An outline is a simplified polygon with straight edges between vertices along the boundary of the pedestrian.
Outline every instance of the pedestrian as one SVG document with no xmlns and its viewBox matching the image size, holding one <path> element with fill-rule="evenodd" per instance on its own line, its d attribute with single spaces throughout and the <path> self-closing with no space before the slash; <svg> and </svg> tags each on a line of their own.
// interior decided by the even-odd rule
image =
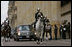
<svg viewBox="0 0 72 47">
<path fill-rule="evenodd" d="M 42 40 L 44 41 L 45 29 L 46 24 L 46 20 L 44 16 L 43 24 L 44 26 L 43 31 Z"/>
<path fill-rule="evenodd" d="M 62 25 L 60 25 L 59 34 L 60 32 L 60 40 L 62 37 L 62 31 L 63 33 L 62 29 Z"/>
<path fill-rule="evenodd" d="M 63 33 L 62 38 L 65 39 L 66 39 L 66 36 L 67 26 L 68 25 L 64 24 L 62 26 L 62 32 L 63 30 L 62 35 Z"/>
<path fill-rule="evenodd" d="M 50 38 L 49 40 L 52 40 L 52 26 L 53 25 L 49 24 L 50 28 L 49 32 Z"/>
<path fill-rule="evenodd" d="M 50 20 L 46 18 L 48 17 L 44 17 L 43 24 L 44 25 L 43 32 L 42 38 L 44 42 L 44 36 L 46 32 L 46 36 L 47 38 L 47 34 L 48 32 L 46 30 L 46 26 L 49 21 Z"/>
<path fill-rule="evenodd" d="M 58 28 L 56 24 L 55 23 L 54 28 L 55 40 L 57 40 L 57 36 Z"/>
<path fill-rule="evenodd" d="M 69 39 L 70 39 L 70 22 L 68 22 L 67 27 L 67 31 Z"/>
<path fill-rule="evenodd" d="M 45 30 L 46 32 L 46 41 L 48 38 L 48 34 L 47 36 L 48 32 L 50 36 L 49 40 L 53 39 L 52 38 L 51 31 L 51 25 L 48 23 L 46 26 Z"/>
<path fill-rule="evenodd" d="M 49 24 L 46 24 L 45 28 L 46 36 L 46 40 L 48 40 L 48 35 L 47 35 L 49 32 L 50 28 Z"/>
</svg>

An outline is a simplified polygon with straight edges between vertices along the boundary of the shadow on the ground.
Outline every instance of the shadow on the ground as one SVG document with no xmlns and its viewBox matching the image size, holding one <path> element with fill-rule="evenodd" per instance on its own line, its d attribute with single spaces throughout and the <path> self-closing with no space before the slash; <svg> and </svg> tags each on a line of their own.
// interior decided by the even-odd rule
<svg viewBox="0 0 72 47">
<path fill-rule="evenodd" d="M 35 40 L 25 39 L 21 39 L 18 41 L 16 42 L 29 42 L 30 40 L 30 42 Z"/>
</svg>

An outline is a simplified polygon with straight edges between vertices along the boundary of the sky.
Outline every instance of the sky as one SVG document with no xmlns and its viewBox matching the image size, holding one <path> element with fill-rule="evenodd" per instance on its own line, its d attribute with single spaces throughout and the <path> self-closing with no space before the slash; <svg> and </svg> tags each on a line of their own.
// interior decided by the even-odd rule
<svg viewBox="0 0 72 47">
<path fill-rule="evenodd" d="M 2 25 L 2 21 L 3 23 L 6 18 L 7 16 L 8 18 L 7 10 L 8 12 L 8 5 L 9 1 L 1 1 L 1 23 Z"/>
</svg>

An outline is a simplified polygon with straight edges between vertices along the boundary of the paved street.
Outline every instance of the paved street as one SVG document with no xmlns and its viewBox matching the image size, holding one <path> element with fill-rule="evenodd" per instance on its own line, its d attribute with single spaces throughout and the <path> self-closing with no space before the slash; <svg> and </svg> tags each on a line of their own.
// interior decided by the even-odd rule
<svg viewBox="0 0 72 47">
<path fill-rule="evenodd" d="M 69 39 L 63 40 L 65 39 L 57 40 L 52 40 L 44 41 L 40 44 L 37 44 L 35 41 L 31 40 L 33 41 L 27 40 L 14 41 L 12 38 L 10 41 L 10 42 L 1 41 L 1 45 L 4 46 L 71 46 L 71 39 Z"/>
</svg>

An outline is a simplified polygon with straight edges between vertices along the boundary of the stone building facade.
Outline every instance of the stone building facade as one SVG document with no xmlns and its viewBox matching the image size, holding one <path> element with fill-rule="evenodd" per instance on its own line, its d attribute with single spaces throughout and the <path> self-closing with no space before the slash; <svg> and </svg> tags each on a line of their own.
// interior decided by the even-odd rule
<svg viewBox="0 0 72 47">
<path fill-rule="evenodd" d="M 68 1 L 66 5 L 65 3 L 65 5 L 61 7 L 61 22 L 63 22 L 63 20 L 66 20 L 71 23 L 71 2 Z"/>
</svg>

